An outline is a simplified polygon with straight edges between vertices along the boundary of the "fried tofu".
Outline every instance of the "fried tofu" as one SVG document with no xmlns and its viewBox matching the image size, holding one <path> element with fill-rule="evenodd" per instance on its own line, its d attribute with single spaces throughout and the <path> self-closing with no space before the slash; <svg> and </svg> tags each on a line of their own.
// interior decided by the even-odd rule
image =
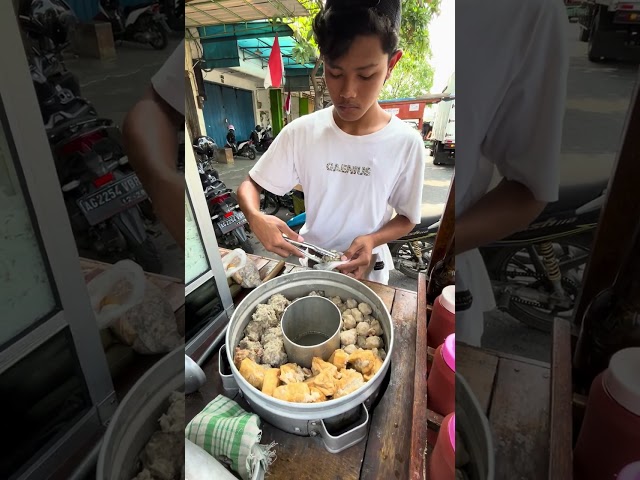
<svg viewBox="0 0 640 480">
<path fill-rule="evenodd" d="M 376 356 L 374 360 L 373 368 L 371 369 L 370 373 L 366 374 L 363 375 L 364 380 L 367 382 L 380 370 L 383 364 L 383 360 Z"/>
<path fill-rule="evenodd" d="M 257 364 L 249 358 L 244 358 L 241 363 L 240 368 L 240 373 L 251 385 L 260 390 L 262 389 L 266 370 L 263 366 Z"/>
<path fill-rule="evenodd" d="M 271 368 L 266 370 L 264 377 L 262 389 L 262 393 L 267 394 L 265 395 L 273 396 L 274 391 L 280 384 L 279 376 L 280 374 L 280 368 Z"/>
<path fill-rule="evenodd" d="M 308 384 L 310 388 L 316 388 L 320 391 L 326 396 L 331 396 L 335 393 L 336 389 L 336 383 L 337 381 L 333 375 L 333 372 L 329 369 L 324 369 L 319 374 L 304 381 L 304 383 Z"/>
<path fill-rule="evenodd" d="M 292 383 L 280 386 L 275 389 L 273 393 L 273 397 L 284 401 L 299 403 L 311 403 L 316 396 L 318 395 L 312 396 L 309 387 L 306 383 Z"/>
<path fill-rule="evenodd" d="M 337 381 L 337 389 L 333 397 L 334 399 L 342 397 L 347 395 L 355 391 L 364 385 L 364 379 L 362 374 L 352 369 L 345 369 L 341 372 L 343 377 Z"/>
<path fill-rule="evenodd" d="M 337 376 L 338 368 L 332 363 L 327 362 L 323 360 L 319 357 L 313 357 L 312 361 L 312 365 L 311 369 L 314 375 L 318 375 L 324 370 L 329 370 L 333 376 Z"/>
<path fill-rule="evenodd" d="M 304 373 L 301 367 L 296 364 L 292 363 L 288 363 L 280 366 L 280 374 L 279 379 L 285 384 L 289 384 L 303 382 L 305 378 Z"/>
<path fill-rule="evenodd" d="M 353 366 L 354 369 L 364 375 L 369 375 L 374 367 L 374 363 L 377 356 L 370 350 L 357 349 L 353 354 L 349 355 L 348 363 Z"/>
<path fill-rule="evenodd" d="M 347 367 L 347 363 L 349 356 L 344 350 L 338 349 L 333 353 L 329 359 L 329 363 L 332 363 L 339 370 L 343 369 Z"/>
</svg>

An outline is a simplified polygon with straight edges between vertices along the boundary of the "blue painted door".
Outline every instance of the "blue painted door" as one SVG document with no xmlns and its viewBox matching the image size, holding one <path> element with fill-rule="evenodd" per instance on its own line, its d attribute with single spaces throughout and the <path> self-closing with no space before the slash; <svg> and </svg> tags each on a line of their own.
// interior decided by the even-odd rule
<svg viewBox="0 0 640 480">
<path fill-rule="evenodd" d="M 219 146 L 225 145 L 228 125 L 234 125 L 236 133 L 236 139 L 239 141 L 248 139 L 251 132 L 256 124 L 253 106 L 253 94 L 249 91 L 205 81 L 205 90 L 207 97 L 203 111 L 207 135 L 213 138 Z"/>
</svg>

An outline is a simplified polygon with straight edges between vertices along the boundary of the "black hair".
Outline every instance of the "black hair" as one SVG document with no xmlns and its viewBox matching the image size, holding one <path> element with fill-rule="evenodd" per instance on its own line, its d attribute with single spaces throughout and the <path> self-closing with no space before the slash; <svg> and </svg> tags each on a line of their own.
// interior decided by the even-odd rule
<svg viewBox="0 0 640 480">
<path fill-rule="evenodd" d="M 380 13 L 377 9 L 362 6 L 344 7 L 339 8 L 332 6 L 323 9 L 314 17 L 313 26 L 314 35 L 322 56 L 329 60 L 337 60 L 347 53 L 356 36 L 374 35 L 379 37 L 383 52 L 391 56 L 397 49 L 399 42 L 399 32 L 393 21 L 387 16 Z"/>
</svg>

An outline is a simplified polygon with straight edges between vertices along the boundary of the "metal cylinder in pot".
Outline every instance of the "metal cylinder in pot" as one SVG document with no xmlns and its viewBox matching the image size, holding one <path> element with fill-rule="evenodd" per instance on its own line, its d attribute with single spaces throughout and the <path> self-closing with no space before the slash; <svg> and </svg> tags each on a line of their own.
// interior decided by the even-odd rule
<svg viewBox="0 0 640 480">
<path fill-rule="evenodd" d="M 333 302 L 326 298 L 319 296 L 309 296 L 300 298 L 291 303 L 284 311 L 281 321 L 284 346 L 289 362 L 298 364 L 302 367 L 311 368 L 313 357 L 319 357 L 326 361 L 340 346 L 340 334 L 342 325 L 341 312 Z"/>
</svg>

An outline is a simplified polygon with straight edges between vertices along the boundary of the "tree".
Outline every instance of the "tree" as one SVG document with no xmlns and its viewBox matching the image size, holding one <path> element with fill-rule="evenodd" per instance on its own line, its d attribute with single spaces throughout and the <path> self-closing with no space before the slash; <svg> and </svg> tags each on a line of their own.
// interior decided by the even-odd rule
<svg viewBox="0 0 640 480">
<path fill-rule="evenodd" d="M 428 93 L 433 85 L 433 69 L 429 62 L 431 55 L 428 26 L 434 16 L 439 14 L 440 0 L 427 1 L 419 0 L 402 0 L 403 5 L 400 47 L 404 53 L 402 58 L 395 68 L 390 78 L 385 85 L 381 93 L 381 99 L 412 97 Z"/>
</svg>

